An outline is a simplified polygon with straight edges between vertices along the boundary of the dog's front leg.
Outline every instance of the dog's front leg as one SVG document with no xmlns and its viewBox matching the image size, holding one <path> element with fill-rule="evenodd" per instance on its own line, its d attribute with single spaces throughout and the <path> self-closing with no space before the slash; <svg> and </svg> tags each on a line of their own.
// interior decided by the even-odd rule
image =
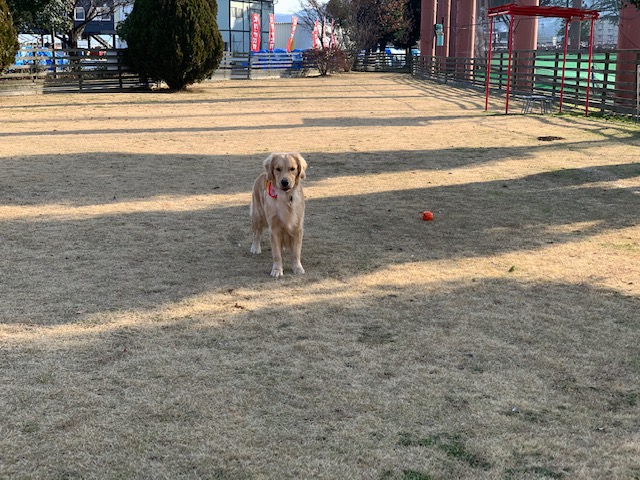
<svg viewBox="0 0 640 480">
<path fill-rule="evenodd" d="M 272 250 L 273 264 L 271 274 L 271 276 L 277 278 L 283 275 L 282 248 L 282 235 L 280 231 L 275 231 L 272 229 L 270 233 L 271 246 Z"/>
<path fill-rule="evenodd" d="M 305 271 L 301 263 L 301 256 L 302 240 L 303 234 L 302 229 L 292 237 L 291 246 L 291 251 L 292 269 L 294 274 L 304 274 Z"/>
</svg>

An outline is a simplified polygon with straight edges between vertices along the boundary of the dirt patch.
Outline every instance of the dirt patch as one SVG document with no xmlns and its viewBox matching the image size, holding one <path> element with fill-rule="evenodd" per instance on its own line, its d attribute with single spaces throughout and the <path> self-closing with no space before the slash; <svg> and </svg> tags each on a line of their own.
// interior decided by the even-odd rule
<svg viewBox="0 0 640 480">
<path fill-rule="evenodd" d="M 352 74 L 323 78 L 206 83 L 183 93 L 56 95 L 0 99 L 0 251 L 3 259 L 0 286 L 0 477 L 69 478 L 572 478 L 634 477 L 639 473 L 637 429 L 640 364 L 637 313 L 640 309 L 640 200 L 639 129 L 633 126 L 577 117 L 501 115 L 500 101 L 486 114 L 482 94 L 395 75 Z M 252 256 L 248 208 L 252 183 L 270 151 L 301 151 L 308 162 L 306 226 L 302 260 L 308 274 L 272 280 L 269 243 L 261 256 Z M 425 209 L 434 213 L 434 221 L 421 220 Z M 552 131 L 559 141 L 540 143 Z"/>
</svg>

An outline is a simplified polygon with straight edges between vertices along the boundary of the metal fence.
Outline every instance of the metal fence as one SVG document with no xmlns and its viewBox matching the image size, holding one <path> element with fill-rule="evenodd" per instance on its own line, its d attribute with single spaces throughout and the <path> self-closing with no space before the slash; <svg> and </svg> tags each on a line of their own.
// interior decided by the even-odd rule
<svg viewBox="0 0 640 480">
<path fill-rule="evenodd" d="M 238 53 L 225 52 L 222 59 L 219 67 L 213 74 L 211 79 L 247 79 L 270 78 L 295 77 L 305 76 L 314 70 L 314 66 L 308 63 L 305 59 L 302 52 L 274 52 Z"/>
<path fill-rule="evenodd" d="M 549 98 L 553 102 L 559 101 L 563 80 L 563 62 L 564 66 L 563 106 L 583 107 L 587 101 L 587 84 L 590 88 L 588 101 L 590 111 L 640 116 L 640 88 L 637 71 L 640 71 L 640 50 L 609 50 L 594 53 L 591 70 L 589 70 L 588 54 L 584 52 L 569 52 L 565 64 L 563 60 L 563 52 L 536 51 L 514 51 L 510 80 L 508 76 L 508 53 L 496 53 L 492 59 L 489 80 L 489 87 L 493 94 L 503 94 L 509 80 L 511 93 L 514 97 L 532 95 L 537 95 Z M 487 61 L 483 58 L 453 58 L 420 56 L 414 58 L 412 65 L 412 73 L 415 77 L 433 80 L 444 83 L 454 82 L 482 87 L 486 86 Z M 630 73 L 626 75 L 617 74 L 616 67 L 622 63 L 628 65 Z"/>
<path fill-rule="evenodd" d="M 374 72 L 402 72 L 409 73 L 411 70 L 411 63 L 412 57 L 405 54 L 395 54 L 383 52 L 365 53 L 363 52 L 356 57 L 353 68 L 355 71 Z"/>
</svg>

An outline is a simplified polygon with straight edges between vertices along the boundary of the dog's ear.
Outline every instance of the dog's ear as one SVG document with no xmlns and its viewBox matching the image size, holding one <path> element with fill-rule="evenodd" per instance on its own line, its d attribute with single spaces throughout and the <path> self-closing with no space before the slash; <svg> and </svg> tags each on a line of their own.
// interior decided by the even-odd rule
<svg viewBox="0 0 640 480">
<path fill-rule="evenodd" d="M 301 179 L 305 179 L 306 175 L 307 163 L 300 153 L 299 153 L 292 154 L 296 160 L 298 167 L 298 177 Z"/>
<path fill-rule="evenodd" d="M 269 180 L 273 182 L 275 181 L 275 177 L 273 171 L 273 162 L 274 154 L 272 153 L 264 160 L 263 164 L 268 181 Z"/>
</svg>

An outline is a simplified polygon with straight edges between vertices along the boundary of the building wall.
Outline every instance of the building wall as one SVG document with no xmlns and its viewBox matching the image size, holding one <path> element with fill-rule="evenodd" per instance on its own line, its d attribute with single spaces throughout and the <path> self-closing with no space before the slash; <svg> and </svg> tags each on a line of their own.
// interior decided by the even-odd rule
<svg viewBox="0 0 640 480">
<path fill-rule="evenodd" d="M 218 28 L 222 36 L 225 46 L 225 51 L 242 52 L 250 52 L 251 13 L 259 13 L 261 16 L 261 36 L 262 48 L 268 48 L 269 17 L 269 13 L 274 13 L 274 5 L 272 0 L 218 0 L 218 13 L 217 18 Z M 115 16 L 116 22 L 124 20 L 130 11 L 132 7 L 127 7 L 126 10 L 119 10 Z M 119 47 L 124 47 L 125 43 L 121 41 L 117 43 Z"/>
<path fill-rule="evenodd" d="M 594 47 L 608 47 L 613 48 L 617 45 L 618 29 L 618 24 L 607 20 L 599 19 L 594 22 Z M 539 32 L 538 43 L 542 45 L 555 45 L 552 40 L 555 38 L 557 44 L 561 44 L 563 35 L 562 31 L 564 24 L 562 20 L 556 19 L 541 19 L 539 22 Z M 581 43 L 588 43 L 589 37 L 581 38 Z"/>
<path fill-rule="evenodd" d="M 312 33 L 302 24 L 298 23 L 294 36 L 293 49 L 302 50 L 306 50 L 312 48 Z M 291 31 L 291 22 L 279 22 L 275 24 L 275 49 L 286 49 Z"/>
<path fill-rule="evenodd" d="M 617 46 L 618 34 L 618 24 L 610 22 L 606 20 L 596 20 L 594 27 L 594 45 L 614 48 Z"/>
<path fill-rule="evenodd" d="M 218 27 L 222 35 L 226 51 L 239 52 L 250 52 L 251 14 L 256 13 L 260 14 L 261 20 L 261 48 L 268 49 L 269 14 L 274 12 L 273 1 L 265 1 L 223 0 L 218 2 Z"/>
<path fill-rule="evenodd" d="M 110 7 L 106 6 L 104 8 L 104 15 L 100 15 L 86 25 L 84 31 L 84 35 L 114 35 L 116 23 L 115 20 L 115 15 L 111 12 Z M 83 16 L 88 14 L 91 8 L 91 0 L 82 0 L 76 4 L 74 11 L 74 20 L 77 25 L 86 18 Z M 105 0 L 105 5 L 109 5 L 109 2 Z"/>
</svg>

